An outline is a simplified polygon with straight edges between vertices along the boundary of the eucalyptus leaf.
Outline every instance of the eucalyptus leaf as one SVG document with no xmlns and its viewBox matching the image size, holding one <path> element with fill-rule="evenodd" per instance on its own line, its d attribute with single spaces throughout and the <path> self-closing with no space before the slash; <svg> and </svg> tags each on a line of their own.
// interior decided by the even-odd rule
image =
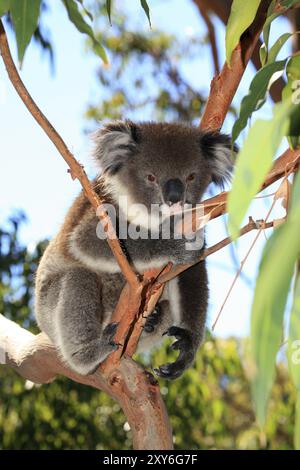
<svg viewBox="0 0 300 470">
<path fill-rule="evenodd" d="M 275 61 L 277 57 L 278 54 L 283 46 L 287 41 L 291 36 L 292 38 L 293 33 L 284 33 L 278 38 L 274 44 L 270 49 L 268 55 L 267 63 L 269 64 Z"/>
<path fill-rule="evenodd" d="M 251 2 L 247 2 L 244 0 L 233 0 L 229 17 L 226 29 L 226 37 L 225 41 L 226 45 L 226 60 L 228 64 L 230 64 L 231 56 L 234 49 L 237 45 L 243 32 L 250 26 L 254 19 L 261 0 L 251 0 Z"/>
<path fill-rule="evenodd" d="M 78 1 L 81 5 L 84 11 L 90 19 L 92 22 L 93 20 L 93 15 L 88 11 L 83 2 L 83 0 L 77 0 L 77 3 Z"/>
<path fill-rule="evenodd" d="M 254 375 L 252 379 L 252 391 L 258 422 L 262 427 L 265 421 L 268 398 L 274 379 L 276 356 L 281 342 L 283 330 L 283 320 L 286 303 L 294 271 L 295 264 L 300 255 L 300 199 L 296 199 L 291 208 L 287 222 L 277 228 L 267 242 L 264 249 L 260 265 L 253 302 L 251 317 L 251 352 L 253 364 Z M 295 182 L 296 190 L 299 195 L 300 178 L 298 177 Z"/>
<path fill-rule="evenodd" d="M 295 422 L 294 437 L 294 446 L 296 450 L 300 450 L 300 392 L 297 393 L 296 404 Z"/>
<path fill-rule="evenodd" d="M 287 357 L 288 359 L 289 369 L 293 382 L 297 389 L 300 394 L 300 275 L 298 271 L 296 278 L 294 288 L 293 303 L 290 316 L 289 328 Z"/>
<path fill-rule="evenodd" d="M 263 42 L 259 50 L 260 60 L 262 66 L 265 65 L 267 57 L 267 49 L 265 44 Z"/>
<path fill-rule="evenodd" d="M 8 12 L 8 11 L 10 7 L 10 0 L 0 0 L 0 17 L 1 17 Z"/>
<path fill-rule="evenodd" d="M 151 26 L 150 9 L 148 5 L 147 0 L 140 0 L 141 5 L 143 9 L 144 10 L 149 22 L 149 26 L 151 27 Z"/>
<path fill-rule="evenodd" d="M 88 23 L 85 20 L 79 10 L 77 4 L 75 0 L 62 0 L 65 6 L 70 20 L 78 30 L 80 32 L 89 36 L 93 43 L 93 48 L 97 54 L 101 57 L 104 63 L 107 64 L 108 62 L 107 58 L 106 53 L 103 47 L 95 37 L 92 29 Z"/>
<path fill-rule="evenodd" d="M 106 0 L 106 7 L 107 13 L 109 20 L 110 25 L 112 25 L 111 16 L 112 0 Z"/>
<path fill-rule="evenodd" d="M 17 45 L 18 51 L 18 57 L 20 65 L 21 65 L 24 57 L 25 51 L 32 37 L 32 36 L 38 25 L 38 20 L 40 12 L 40 8 L 41 0 L 10 0 L 10 8 L 9 8 L 16 36 Z"/>
<path fill-rule="evenodd" d="M 232 134 L 232 140 L 235 141 L 241 132 L 246 127 L 248 119 L 249 119 L 254 111 L 258 110 L 266 101 L 266 95 L 271 85 L 284 71 L 287 59 L 275 62 L 266 65 L 259 70 L 254 77 L 250 85 L 248 94 L 242 99 L 239 116 L 233 127 Z"/>
<path fill-rule="evenodd" d="M 267 51 L 268 51 L 271 23 L 279 16 L 283 14 L 290 8 L 291 8 L 298 3 L 299 3 L 299 0 L 281 0 L 280 4 L 282 9 L 278 9 L 278 4 L 277 0 L 273 0 L 270 5 L 265 23 L 263 29 L 263 38 L 266 50 Z M 264 59 L 266 62 L 267 58 L 267 54 Z M 263 60 L 262 65 L 266 64 Z"/>
<path fill-rule="evenodd" d="M 294 148 L 298 147 L 300 144 L 300 79 L 300 54 L 292 56 L 288 62 L 286 69 L 286 73 L 288 81 L 282 92 L 282 97 L 286 100 L 290 100 L 294 104 L 295 108 L 288 132 L 288 140 L 291 147 Z"/>
</svg>

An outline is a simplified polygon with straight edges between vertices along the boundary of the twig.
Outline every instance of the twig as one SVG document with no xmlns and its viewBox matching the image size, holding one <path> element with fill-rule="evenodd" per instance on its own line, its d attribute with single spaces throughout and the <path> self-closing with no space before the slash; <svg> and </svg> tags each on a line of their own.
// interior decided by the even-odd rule
<svg viewBox="0 0 300 470">
<path fill-rule="evenodd" d="M 190 267 L 199 262 L 204 260 L 209 256 L 213 254 L 230 244 L 232 241 L 231 237 L 227 237 L 219 242 L 204 250 L 202 254 L 196 262 L 197 263 L 192 263 L 181 265 L 175 267 L 168 273 L 163 275 L 158 278 L 159 282 L 164 283 L 175 277 Z M 250 219 L 249 223 L 244 226 L 240 231 L 239 236 L 240 237 L 248 233 L 253 230 L 256 230 L 260 228 L 263 221 L 258 220 L 257 222 L 252 219 Z M 273 227 L 273 222 L 264 223 L 264 228 L 269 228 Z"/>
<path fill-rule="evenodd" d="M 239 267 L 233 280 L 218 314 L 212 326 L 213 331 L 217 322 L 232 291 L 237 280 L 240 275 L 245 264 L 262 231 L 264 232 L 268 220 L 277 200 L 282 198 L 286 198 L 285 202 L 286 214 L 288 213 L 289 203 L 289 184 L 288 177 L 294 169 L 292 168 L 287 171 L 283 180 L 279 188 L 274 194 L 273 200 L 271 205 L 264 220 L 261 221 L 261 225 L 257 234 L 251 244 L 245 256 L 241 262 Z M 286 186 L 283 194 L 282 187 L 284 186 Z M 273 221 L 272 224 L 274 226 L 275 221 Z"/>
<path fill-rule="evenodd" d="M 249 223 L 244 226 L 240 231 L 239 237 L 240 237 L 248 233 L 253 230 L 257 230 L 261 228 L 265 229 L 272 228 L 273 226 L 273 222 L 274 221 L 265 223 L 267 222 L 260 220 L 255 221 L 251 218 L 249 218 Z M 201 260 L 202 260 L 213 254 L 223 248 L 232 243 L 232 239 L 230 237 L 226 237 L 226 238 L 206 249 L 200 259 Z"/>
<path fill-rule="evenodd" d="M 234 278 L 228 291 L 226 295 L 223 303 L 214 322 L 212 326 L 213 331 L 220 317 L 228 299 L 245 264 L 260 235 L 265 228 L 266 228 L 266 224 L 276 202 L 276 201 L 275 197 L 268 212 L 265 219 L 262 223 L 258 230 L 258 231 L 251 244 L 245 256 L 242 261 L 241 260 L 240 266 L 236 273 Z"/>
</svg>

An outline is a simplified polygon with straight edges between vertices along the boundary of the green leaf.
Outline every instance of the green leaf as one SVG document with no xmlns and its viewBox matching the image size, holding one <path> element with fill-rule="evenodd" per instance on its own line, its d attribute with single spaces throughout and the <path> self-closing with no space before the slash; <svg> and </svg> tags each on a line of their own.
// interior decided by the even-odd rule
<svg viewBox="0 0 300 470">
<path fill-rule="evenodd" d="M 251 201 L 261 186 L 266 175 L 272 164 L 272 159 L 280 143 L 288 128 L 290 115 L 293 110 L 293 105 L 289 102 L 283 102 L 274 106 L 274 114 L 272 120 L 257 120 L 251 128 L 244 144 L 238 156 L 233 179 L 233 184 L 228 199 L 228 209 L 229 215 L 228 226 L 230 235 L 234 239 L 238 236 L 240 227 Z"/>
<path fill-rule="evenodd" d="M 288 81 L 282 92 L 282 97 L 286 100 L 290 100 L 293 104 L 297 105 L 293 114 L 292 118 L 290 122 L 290 127 L 288 131 L 288 139 L 289 143 L 292 148 L 296 148 L 300 143 L 300 105 L 299 107 L 300 99 L 300 55 L 296 55 L 291 57 L 287 65 L 286 70 Z"/>
<path fill-rule="evenodd" d="M 263 30 L 263 38 L 266 50 L 267 51 L 268 51 L 269 39 L 271 25 L 272 21 L 280 15 L 280 13 L 275 13 L 267 17 Z M 266 57 L 267 59 L 267 56 Z"/>
<path fill-rule="evenodd" d="M 294 437 L 294 446 L 296 450 L 300 450 L 300 392 L 297 393 L 296 404 L 295 422 Z"/>
<path fill-rule="evenodd" d="M 233 0 L 230 14 L 228 22 L 226 29 L 226 61 L 230 66 L 230 61 L 232 53 L 234 49 L 237 45 L 243 32 L 250 26 L 254 19 L 261 0 L 251 0 L 251 2 L 247 2 L 244 0 Z"/>
<path fill-rule="evenodd" d="M 232 134 L 232 140 L 235 141 L 241 132 L 246 127 L 248 119 L 249 119 L 254 111 L 258 110 L 265 102 L 267 92 L 274 81 L 283 73 L 287 59 L 280 61 L 271 63 L 266 65 L 257 72 L 250 85 L 248 94 L 242 99 L 239 116 L 233 127 Z"/>
<path fill-rule="evenodd" d="M 151 25 L 150 11 L 147 1 L 147 0 L 140 0 L 141 5 L 143 9 L 144 10 L 149 22 L 149 26 L 151 27 Z"/>
<path fill-rule="evenodd" d="M 299 4 L 299 0 L 281 0 L 281 2 L 280 2 L 282 7 L 286 8 L 290 8 L 298 4 Z"/>
<path fill-rule="evenodd" d="M 287 357 L 288 357 L 289 370 L 294 384 L 300 394 L 300 275 L 298 270 L 295 282 L 294 292 L 293 299 L 293 303 L 290 316 Z"/>
<path fill-rule="evenodd" d="M 277 57 L 278 54 L 283 46 L 287 41 L 293 34 L 294 33 L 285 33 L 279 37 L 271 48 L 268 54 L 267 64 L 268 63 L 269 64 L 275 61 Z"/>
<path fill-rule="evenodd" d="M 287 222 L 276 229 L 267 242 L 262 257 L 253 302 L 251 320 L 251 353 L 254 364 L 255 373 L 252 382 L 252 390 L 258 421 L 262 427 L 265 421 L 267 403 L 274 377 L 276 357 L 281 342 L 284 311 L 294 271 L 295 263 L 299 257 L 300 249 L 300 240 L 299 236 L 300 224 L 300 198 L 292 207 Z M 300 178 L 297 178 L 296 185 L 300 184 Z"/>
<path fill-rule="evenodd" d="M 267 49 L 265 44 L 263 42 L 262 44 L 259 51 L 261 65 L 263 65 L 261 66 L 265 65 L 267 57 Z"/>
<path fill-rule="evenodd" d="M 88 35 L 91 39 L 93 43 L 93 47 L 96 53 L 101 57 L 105 64 L 109 63 L 108 62 L 107 57 L 104 49 L 102 45 L 97 41 L 95 37 L 92 29 L 88 23 L 87 24 L 85 20 L 79 11 L 77 3 L 73 0 L 62 0 L 65 6 L 70 20 L 79 31 L 84 34 Z"/>
<path fill-rule="evenodd" d="M 83 0 L 77 0 L 81 5 L 84 11 L 90 19 L 92 22 L 93 20 L 93 16 L 86 8 L 83 3 Z"/>
<path fill-rule="evenodd" d="M 280 4 L 282 9 L 278 9 L 278 4 L 277 0 L 273 0 L 270 5 L 268 11 L 267 18 L 264 25 L 263 30 L 263 38 L 265 45 L 266 51 L 268 51 L 269 38 L 270 34 L 271 23 L 279 16 L 285 13 L 288 9 L 292 7 L 296 4 L 299 3 L 299 0 L 281 0 Z M 262 65 L 266 64 L 262 61 Z M 267 55 L 266 54 L 265 60 L 267 59 Z"/>
<path fill-rule="evenodd" d="M 112 25 L 111 16 L 111 9 L 112 5 L 111 4 L 111 0 L 106 0 L 106 7 L 107 13 L 109 20 L 110 25 Z"/>
<path fill-rule="evenodd" d="M 10 0 L 10 12 L 12 19 L 16 36 L 18 51 L 18 58 L 21 66 L 24 57 L 25 51 L 38 24 L 38 20 L 40 11 L 40 6 L 41 0 Z"/>
<path fill-rule="evenodd" d="M 1 17 L 8 12 L 8 11 L 10 7 L 10 0 L 0 0 L 0 17 Z"/>
</svg>

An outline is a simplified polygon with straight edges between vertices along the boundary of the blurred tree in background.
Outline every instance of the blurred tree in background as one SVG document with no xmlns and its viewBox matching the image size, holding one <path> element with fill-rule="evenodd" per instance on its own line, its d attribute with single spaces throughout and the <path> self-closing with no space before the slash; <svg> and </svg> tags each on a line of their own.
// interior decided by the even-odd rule
<svg viewBox="0 0 300 470">
<path fill-rule="evenodd" d="M 293 431 L 295 391 L 287 376 L 284 364 L 279 364 L 269 411 L 266 433 L 262 434 L 256 424 L 251 405 L 249 385 L 240 359 L 245 356 L 243 342 L 233 338 L 225 340 L 210 337 L 199 352 L 195 366 L 174 382 L 163 382 L 162 389 L 176 438 L 175 447 L 181 449 L 234 449 L 256 448 L 287 449 L 293 448 Z M 2 366 L 0 370 L 0 449 L 128 449 L 131 445 L 130 431 L 120 407 L 104 393 L 61 377 L 51 384 L 38 386 L 21 378 L 8 367 Z M 22 245 L 19 240 L 20 225 L 25 222 L 24 214 L 15 214 L 0 230 L 0 312 L 33 332 L 37 331 L 33 316 L 32 301 L 34 274 L 42 251 L 46 245 L 45 240 L 31 250 Z M 166 344 L 151 354 L 140 359 L 146 364 L 154 365 L 169 362 L 173 353 L 168 352 Z"/>
<path fill-rule="evenodd" d="M 155 28 L 149 29 L 141 27 L 139 22 L 135 23 L 124 4 L 117 3 L 118 9 L 114 11 L 111 28 L 107 26 L 105 6 L 101 3 L 91 2 L 93 9 L 95 27 L 100 31 L 99 38 L 108 51 L 110 63 L 108 67 L 101 66 L 97 71 L 101 96 L 98 101 L 90 104 L 86 114 L 87 118 L 96 122 L 111 119 L 123 119 L 123 118 L 147 120 L 161 120 L 198 121 L 207 97 L 204 92 L 193 85 L 185 68 L 199 58 L 202 49 L 208 45 L 206 35 L 201 32 L 196 34 L 192 32 L 185 36 L 176 36 Z"/>
</svg>

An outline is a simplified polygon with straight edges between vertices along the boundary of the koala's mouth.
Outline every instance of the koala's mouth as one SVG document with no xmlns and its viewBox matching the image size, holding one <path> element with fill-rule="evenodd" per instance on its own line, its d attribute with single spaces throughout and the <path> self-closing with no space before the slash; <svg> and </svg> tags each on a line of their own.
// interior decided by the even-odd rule
<svg viewBox="0 0 300 470">
<path fill-rule="evenodd" d="M 163 219 L 174 216 L 181 216 L 185 214 L 185 213 L 189 213 L 195 206 L 195 204 L 193 204 L 189 201 L 180 201 L 169 205 L 171 204 L 162 203 L 160 206 L 160 212 Z"/>
</svg>

